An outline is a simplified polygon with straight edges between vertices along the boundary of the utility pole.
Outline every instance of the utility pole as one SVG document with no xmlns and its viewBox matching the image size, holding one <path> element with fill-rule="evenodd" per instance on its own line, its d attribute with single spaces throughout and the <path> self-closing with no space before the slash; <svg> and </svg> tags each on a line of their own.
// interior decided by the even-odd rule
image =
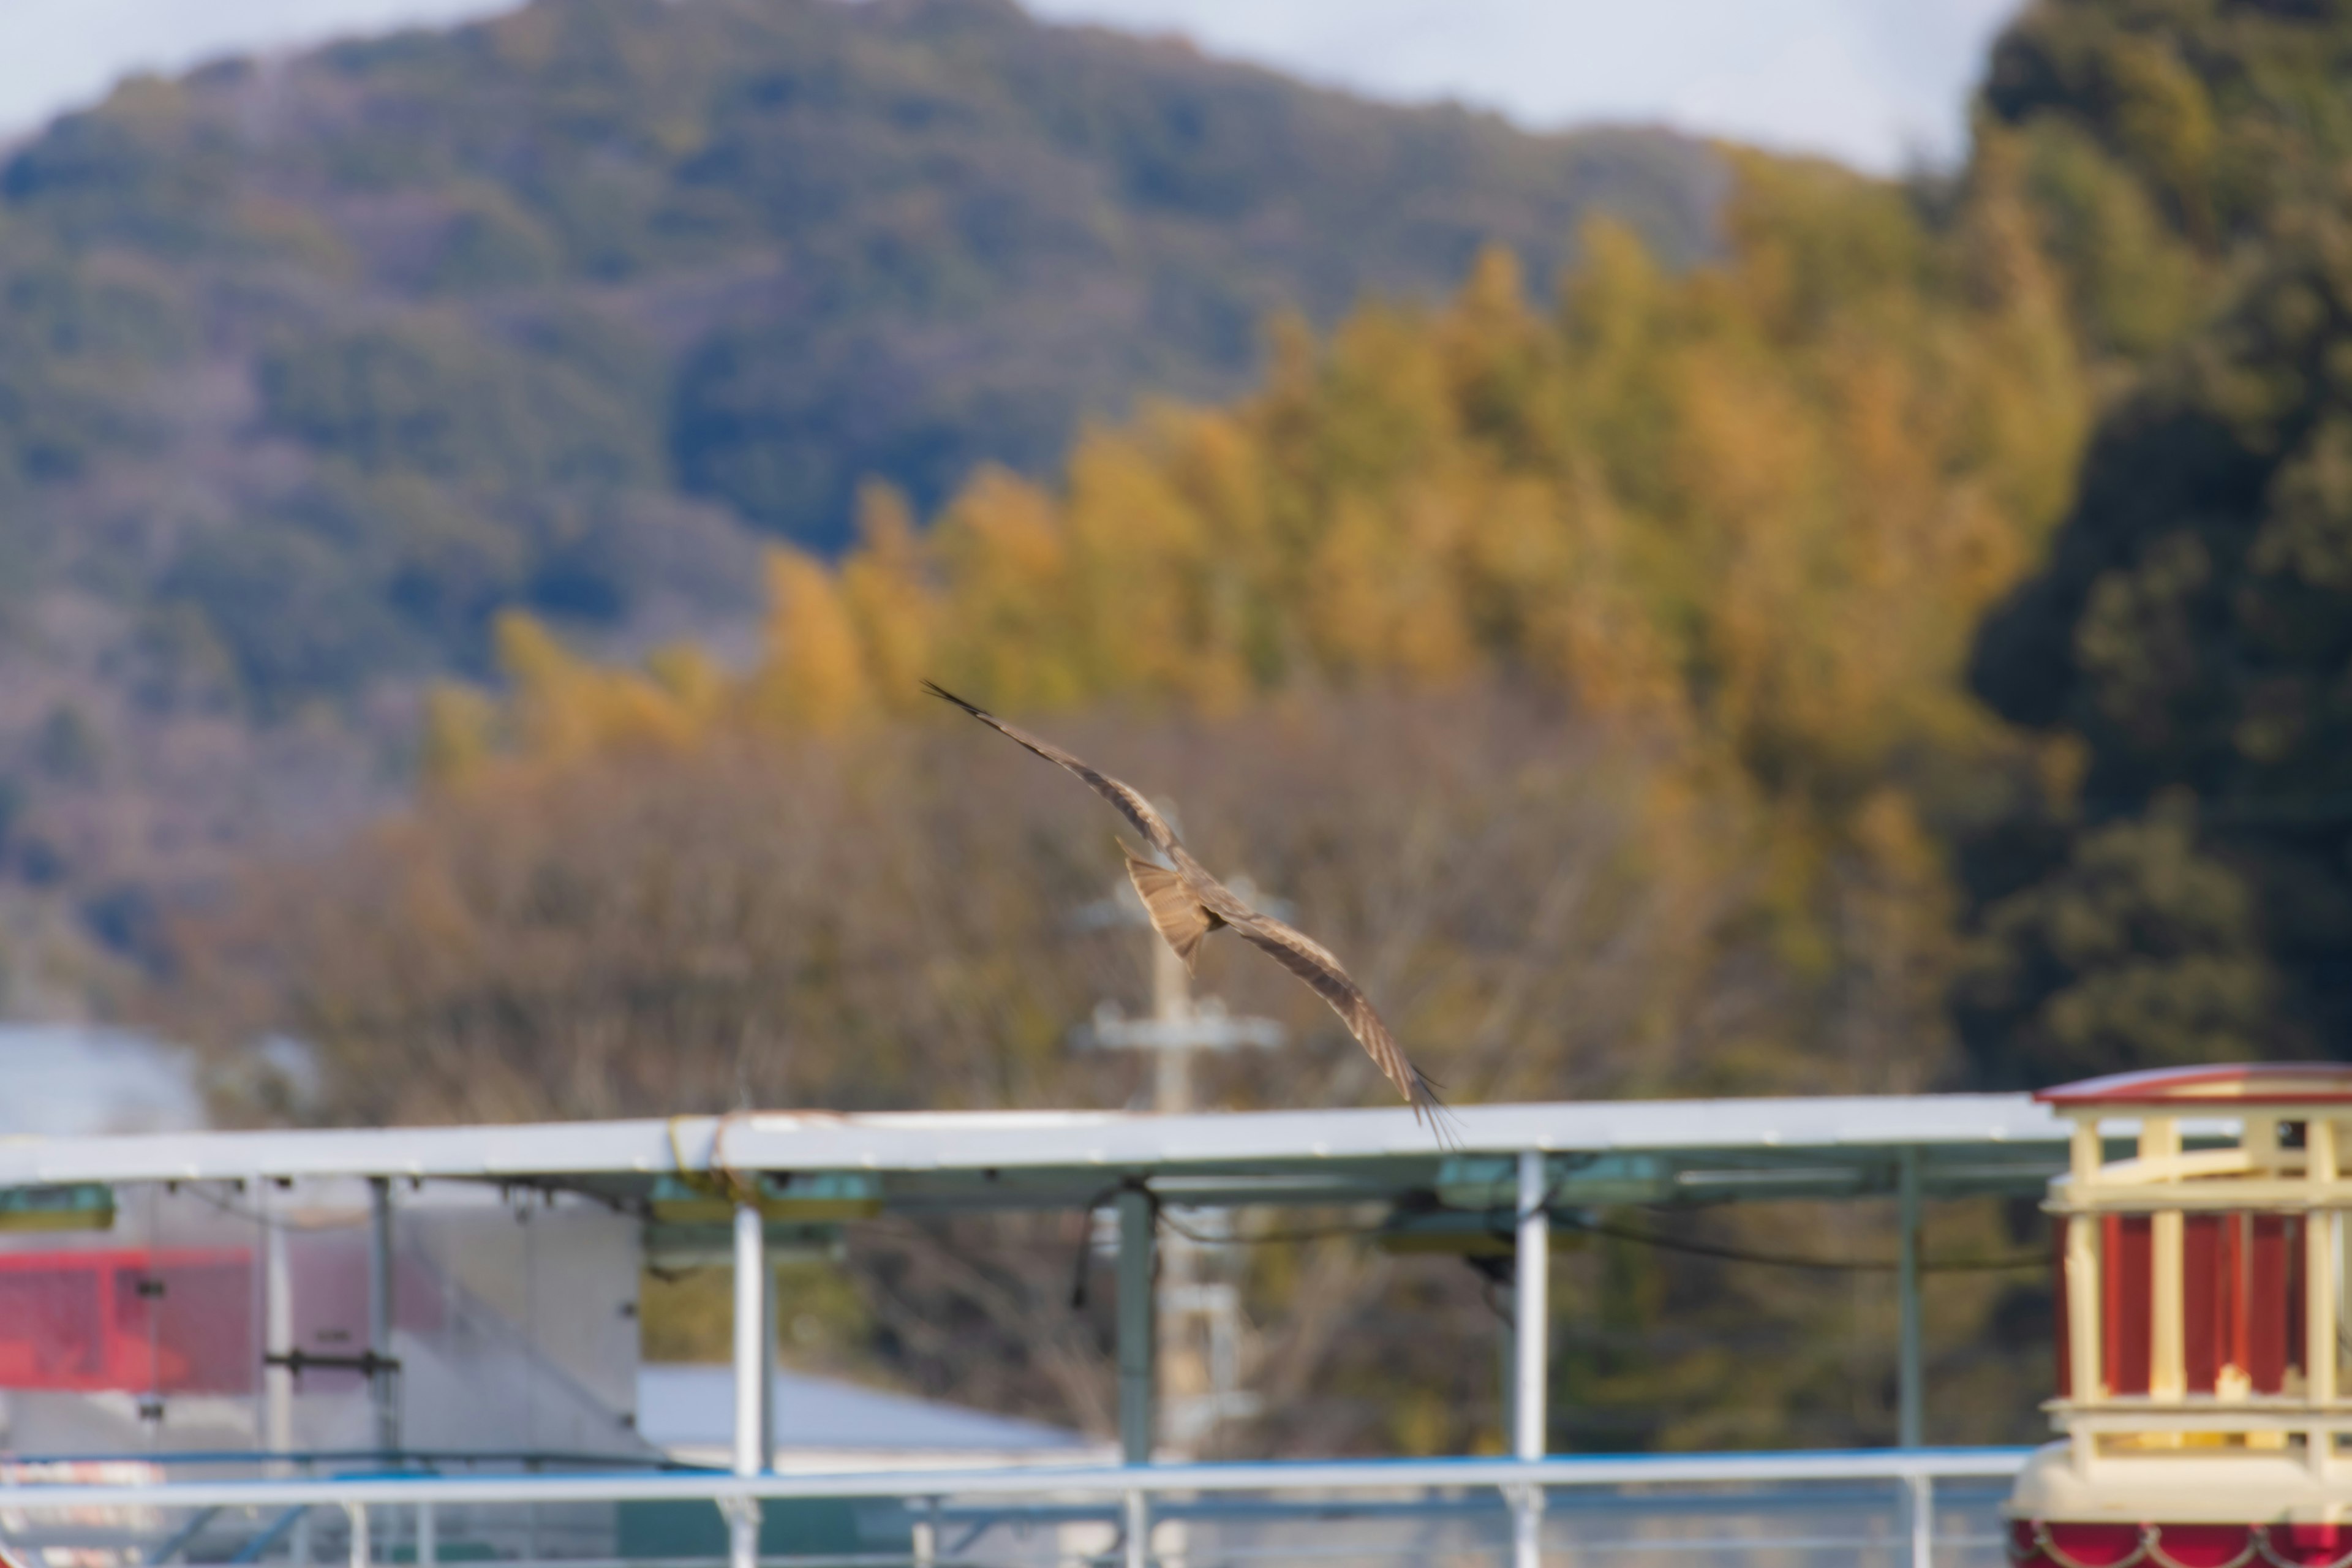
<svg viewBox="0 0 2352 1568">
<path fill-rule="evenodd" d="M 1171 1231 L 1161 1237 L 1157 1305 L 1163 1437 L 1168 1447 L 1186 1457 L 1195 1453 L 1221 1422 L 1255 1414 L 1259 1401 L 1240 1387 L 1240 1319 L 1238 1293 L 1231 1283 L 1207 1279 L 1217 1246 Z M 1072 1045 L 1077 1048 L 1140 1050 L 1153 1053 L 1153 1110 L 1160 1114 L 1181 1114 L 1195 1110 L 1193 1058 L 1198 1051 L 1279 1047 L 1286 1035 L 1275 1020 L 1232 1016 L 1216 997 L 1195 998 L 1184 963 L 1159 936 L 1132 885 L 1122 877 L 1110 898 L 1082 910 L 1078 923 L 1084 928 L 1141 927 L 1151 951 L 1153 1010 L 1148 1018 L 1129 1019 L 1113 1001 L 1098 1005 L 1089 1023 L 1072 1032 Z M 1223 1210 L 1190 1213 L 1180 1223 L 1196 1234 L 1213 1234 L 1227 1223 Z M 1244 900 L 1277 913 L 1244 878 L 1230 884 Z"/>
<path fill-rule="evenodd" d="M 1181 958 L 1155 931 L 1150 944 L 1152 956 L 1153 1018 L 1165 1035 L 1155 1046 L 1154 1110 L 1162 1114 L 1184 1114 L 1193 1110 L 1192 1056 L 1202 1032 L 1194 1026 L 1190 976 Z"/>
</svg>

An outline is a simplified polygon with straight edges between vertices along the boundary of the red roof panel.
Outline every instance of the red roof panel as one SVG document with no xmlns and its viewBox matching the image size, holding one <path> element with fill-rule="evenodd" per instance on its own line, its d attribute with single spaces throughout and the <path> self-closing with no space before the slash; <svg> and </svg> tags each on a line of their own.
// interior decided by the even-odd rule
<svg viewBox="0 0 2352 1568">
<path fill-rule="evenodd" d="M 2269 1104 L 2319 1104 L 2352 1102 L 2352 1064 L 2327 1062 L 2247 1063 L 2150 1069 L 2100 1078 L 2036 1091 L 2035 1100 L 2058 1107 L 2251 1102 Z"/>
</svg>

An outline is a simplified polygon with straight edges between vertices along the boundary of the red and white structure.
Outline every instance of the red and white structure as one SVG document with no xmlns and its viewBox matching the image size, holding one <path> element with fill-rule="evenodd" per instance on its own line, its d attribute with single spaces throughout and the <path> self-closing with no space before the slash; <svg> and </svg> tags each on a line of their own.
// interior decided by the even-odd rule
<svg viewBox="0 0 2352 1568">
<path fill-rule="evenodd" d="M 2036 1096 L 2072 1123 L 2069 1171 L 2052 1182 L 2046 1207 L 2057 1219 L 2057 1397 L 2048 1405 L 2062 1439 L 2036 1452 L 2020 1477 L 2009 1507 L 2013 1560 L 2059 1568 L 2234 1568 L 2352 1565 L 2352 1407 L 2341 1371 L 2352 1332 L 2346 1285 L 2345 1212 L 2352 1206 L 2352 1065 L 2279 1064 L 2158 1070 L 2081 1082 Z"/>
</svg>

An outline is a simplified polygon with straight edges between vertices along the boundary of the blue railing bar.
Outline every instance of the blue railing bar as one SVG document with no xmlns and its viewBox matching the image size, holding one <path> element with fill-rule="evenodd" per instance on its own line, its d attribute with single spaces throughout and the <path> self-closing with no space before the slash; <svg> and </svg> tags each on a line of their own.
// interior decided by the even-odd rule
<svg viewBox="0 0 2352 1568">
<path fill-rule="evenodd" d="M 500 1463 L 530 1466 L 559 1464 L 583 1468 L 603 1466 L 681 1473 L 724 1473 L 723 1468 L 686 1462 L 657 1455 L 632 1456 L 562 1451 L 398 1449 L 355 1448 L 315 1450 L 192 1450 L 48 1453 L 0 1450 L 0 1465 L 30 1465 L 133 1461 L 161 1465 L 377 1463 L 384 1466 Z"/>
<path fill-rule="evenodd" d="M 1488 1488 L 1464 1496 L 1414 1500 L 1307 1499 L 1289 1500 L 1226 1496 L 1209 1500 L 1164 1501 L 1154 1508 L 1155 1518 L 1173 1520 L 1360 1520 L 1388 1518 L 1504 1518 L 1507 1506 Z M 1885 1482 L 1816 1482 L 1804 1490 L 1766 1493 L 1673 1493 L 1673 1511 L 1679 1517 L 1712 1515 L 1737 1516 L 1842 1509 L 1883 1513 L 1892 1507 Z M 940 1522 L 1003 1524 L 1118 1523 L 1119 1507 L 1114 1500 L 1095 1503 L 1033 1504 L 946 1504 L 935 1512 Z M 1658 1511 L 1657 1493 L 1580 1495 L 1570 1491 L 1551 1503 L 1554 1515 L 1592 1524 L 1611 1515 L 1645 1515 Z M 1967 1500 L 1989 1504 L 2000 1494 L 1986 1492 Z"/>
<path fill-rule="evenodd" d="M 140 1484 L 21 1483 L 0 1488 L 8 1508 L 288 1506 L 297 1504 L 509 1503 L 835 1497 L 931 1497 L 1070 1493 L 1103 1495 L 1358 1489 L 1396 1487 L 1577 1487 L 1654 1484 L 2013 1477 L 2032 1450 L 2021 1447 L 1796 1453 L 1554 1457 L 1538 1459 L 1475 1458 L 1304 1461 L 831 1473 L 540 1475 L 505 1477 L 399 1476 L 173 1481 Z"/>
</svg>

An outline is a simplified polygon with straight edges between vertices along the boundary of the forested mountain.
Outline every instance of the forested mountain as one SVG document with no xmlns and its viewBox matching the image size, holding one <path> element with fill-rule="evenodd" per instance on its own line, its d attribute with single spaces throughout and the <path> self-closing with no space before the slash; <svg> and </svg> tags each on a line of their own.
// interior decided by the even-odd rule
<svg viewBox="0 0 2352 1568">
<path fill-rule="evenodd" d="M 156 864 L 246 837 L 255 821 L 326 831 L 406 777 L 415 682 L 440 672 L 486 673 L 491 616 L 524 605 L 591 646 L 626 649 L 671 635 L 741 647 L 759 610 L 758 541 L 841 547 L 862 480 L 887 480 L 927 513 L 982 461 L 1045 473 L 1083 420 L 1123 418 L 1140 398 L 1230 395 L 1261 365 L 1263 324 L 1287 310 L 1327 323 L 1365 293 L 1433 298 L 1454 287 L 1482 245 L 1507 243 L 1549 274 L 1588 215 L 1612 211 L 1675 261 L 1705 252 L 1727 175 L 1713 151 L 1657 132 L 1528 136 L 1487 115 L 1380 106 L 1202 57 L 1181 43 L 1038 25 L 1003 0 L 546 0 L 490 22 L 130 82 L 13 151 L 0 178 L 0 883 L 62 888 L 111 945 L 152 952 L 147 887 Z M 44 967 L 26 953 L 70 935 L 18 929 L 9 968 Z"/>
<path fill-rule="evenodd" d="M 1647 132 L 1538 139 L 1466 112 L 1380 108 L 1158 43 L 1038 26 L 998 0 L 846 5 L 829 0 L 563 0 L 477 26 L 331 48 L 281 63 L 228 62 L 180 81 L 136 80 L 18 151 L 4 171 L 13 383 L 0 421 L 20 550 L 73 552 L 88 527 L 132 530 L 153 552 L 151 596 L 202 616 L 250 695 L 272 703 L 467 652 L 490 605 L 524 602 L 590 622 L 625 615 L 646 590 L 643 552 L 691 527 L 662 514 L 688 507 L 826 551 L 845 541 L 855 485 L 885 479 L 929 511 L 981 460 L 1042 472 L 1084 416 L 1121 416 L 1139 394 L 1202 397 L 1236 391 L 1256 363 L 1263 321 L 1287 309 L 1327 321 L 1368 290 L 1410 298 L 1451 289 L 1483 244 L 1509 244 L 1549 274 L 1588 211 L 1617 211 L 1677 258 L 1703 248 L 1723 176 L 1703 149 Z M 154 471 L 160 495 L 72 495 L 77 475 L 124 490 L 126 464 Z"/>
</svg>

